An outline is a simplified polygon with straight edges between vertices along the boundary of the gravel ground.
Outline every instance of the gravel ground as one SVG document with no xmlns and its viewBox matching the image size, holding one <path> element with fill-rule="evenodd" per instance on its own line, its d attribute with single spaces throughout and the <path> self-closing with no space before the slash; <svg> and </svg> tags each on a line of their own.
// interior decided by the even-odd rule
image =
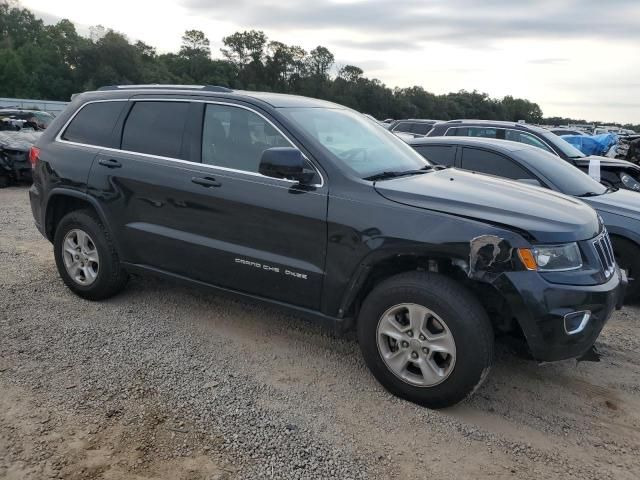
<svg viewBox="0 0 640 480">
<path fill-rule="evenodd" d="M 431 411 L 397 399 L 385 392 L 366 370 L 354 339 L 336 337 L 290 314 L 153 279 L 133 278 L 124 294 L 97 304 L 79 299 L 64 287 L 55 270 L 51 245 L 34 228 L 25 186 L 0 190 L 0 478 L 137 479 L 333 478 L 346 479 L 377 478 L 419 479 L 428 478 L 640 479 L 640 307 L 628 307 L 616 313 L 597 343 L 603 359 L 598 363 L 570 361 L 539 365 L 512 354 L 507 346 L 498 344 L 496 364 L 487 382 L 468 403 L 442 411 Z"/>
</svg>

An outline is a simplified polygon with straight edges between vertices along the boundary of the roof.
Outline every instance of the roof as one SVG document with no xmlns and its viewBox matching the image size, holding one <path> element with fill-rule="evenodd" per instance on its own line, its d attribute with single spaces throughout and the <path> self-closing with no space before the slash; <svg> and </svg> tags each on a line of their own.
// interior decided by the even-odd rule
<svg viewBox="0 0 640 480">
<path fill-rule="evenodd" d="M 490 147 L 492 150 L 504 153 L 530 149 L 534 149 L 539 150 L 539 148 L 531 145 L 507 140 L 472 137 L 445 136 L 441 137 L 424 137 L 407 140 L 407 143 L 412 146 L 427 145 L 461 145 L 483 147 Z"/>
<path fill-rule="evenodd" d="M 121 93 L 132 94 L 170 94 L 183 93 L 192 95 L 237 98 L 249 98 L 261 101 L 275 108 L 290 107 L 335 108 L 346 108 L 340 105 L 326 101 L 302 96 L 268 92 L 260 92 L 241 90 L 234 90 L 226 87 L 203 85 L 172 85 L 150 84 L 148 85 L 119 85 L 103 87 L 94 92 L 85 92 L 97 96 L 122 97 Z"/>
<path fill-rule="evenodd" d="M 453 126 L 456 125 L 480 125 L 490 127 L 505 127 L 526 129 L 538 131 L 548 131 L 542 128 L 531 124 L 507 121 L 493 120 L 462 119 L 452 120 L 441 122 L 439 125 L 445 124 Z"/>
<path fill-rule="evenodd" d="M 427 123 L 432 124 L 441 122 L 441 120 L 426 119 L 422 119 L 411 118 L 407 119 L 399 119 L 394 121 L 399 122 L 406 122 L 423 123 Z"/>
</svg>

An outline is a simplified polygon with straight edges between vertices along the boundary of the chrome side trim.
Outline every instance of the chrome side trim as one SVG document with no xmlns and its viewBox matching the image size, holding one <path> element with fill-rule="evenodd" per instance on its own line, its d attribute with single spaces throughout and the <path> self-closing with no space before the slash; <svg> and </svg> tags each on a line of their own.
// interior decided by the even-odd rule
<svg viewBox="0 0 640 480">
<path fill-rule="evenodd" d="M 292 140 L 286 135 L 277 126 L 261 113 L 251 108 L 233 103 L 213 101 L 186 99 L 145 98 L 143 99 L 115 99 L 95 100 L 84 103 L 65 123 L 59 131 L 54 140 L 56 142 L 83 147 L 96 148 L 107 151 L 143 156 L 149 158 L 176 162 L 184 164 L 203 166 L 215 170 L 219 170 L 236 173 L 294 184 L 300 183 L 294 180 L 281 179 L 264 175 L 257 172 L 253 172 L 208 164 L 144 153 L 75 142 L 62 139 L 62 135 L 66 130 L 68 126 L 84 107 L 90 104 L 96 103 L 117 102 L 142 102 L 146 101 L 179 102 L 185 103 L 190 102 L 230 106 L 244 109 L 258 115 L 270 125 L 289 142 L 292 147 L 298 149 Z M 324 177 L 317 167 L 303 154 L 304 158 L 317 173 L 321 179 L 321 183 L 310 186 L 319 188 L 324 186 Z"/>
</svg>

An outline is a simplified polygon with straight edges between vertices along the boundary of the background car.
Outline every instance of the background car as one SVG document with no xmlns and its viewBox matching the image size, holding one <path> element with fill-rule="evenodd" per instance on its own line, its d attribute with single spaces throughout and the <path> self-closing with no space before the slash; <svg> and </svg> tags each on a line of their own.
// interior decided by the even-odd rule
<svg viewBox="0 0 640 480">
<path fill-rule="evenodd" d="M 424 136 L 434 127 L 432 126 L 439 122 L 438 120 L 422 119 L 407 119 L 405 120 L 396 120 L 390 123 L 388 127 L 389 130 L 395 133 L 399 133 L 410 134 L 415 137 Z"/>
<path fill-rule="evenodd" d="M 557 157 L 538 148 L 513 142 L 463 137 L 417 138 L 407 142 L 430 162 L 510 179 L 550 189 L 561 193 L 578 197 L 596 210 L 602 218 L 610 234 L 616 259 L 621 268 L 627 271 L 629 282 L 626 300 L 637 299 L 640 294 L 640 196 L 630 191 L 603 186 L 581 171 L 565 162 L 558 162 Z"/>
<path fill-rule="evenodd" d="M 627 161 L 613 158 L 586 155 L 560 137 L 543 128 L 521 123 L 485 120 L 454 120 L 436 124 L 427 135 L 428 137 L 449 136 L 464 136 L 489 138 L 514 141 L 534 146 L 553 154 L 586 172 L 595 161 L 599 161 L 599 168 L 600 180 L 603 185 L 632 190 L 640 192 L 640 166 Z"/>
<path fill-rule="evenodd" d="M 585 132 L 580 130 L 575 129 L 559 128 L 552 128 L 548 130 L 558 136 L 574 135 L 578 135 L 587 136 L 589 135 Z"/>
<path fill-rule="evenodd" d="M 10 130 L 31 129 L 37 131 L 43 130 L 52 122 L 55 117 L 47 112 L 35 110 L 26 110 L 18 109 L 4 108 L 0 110 L 0 130 L 5 129 Z M 15 128 L 5 128 L 9 126 Z"/>
<path fill-rule="evenodd" d="M 23 129 L 19 131 L 0 131 L 0 189 L 15 183 L 26 182 L 31 182 L 32 178 L 32 172 L 31 165 L 29 161 L 29 151 L 43 132 Z"/>
</svg>

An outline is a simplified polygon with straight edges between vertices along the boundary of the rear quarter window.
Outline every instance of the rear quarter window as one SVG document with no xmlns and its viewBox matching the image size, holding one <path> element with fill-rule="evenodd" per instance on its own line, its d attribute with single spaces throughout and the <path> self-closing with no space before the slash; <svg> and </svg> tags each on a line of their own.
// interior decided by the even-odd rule
<svg viewBox="0 0 640 480">
<path fill-rule="evenodd" d="M 118 147 L 117 143 L 114 139 L 113 130 L 122 111 L 126 104 L 124 101 L 110 101 L 85 104 L 73 118 L 61 136 L 62 140 L 83 144 L 108 147 Z"/>
</svg>

